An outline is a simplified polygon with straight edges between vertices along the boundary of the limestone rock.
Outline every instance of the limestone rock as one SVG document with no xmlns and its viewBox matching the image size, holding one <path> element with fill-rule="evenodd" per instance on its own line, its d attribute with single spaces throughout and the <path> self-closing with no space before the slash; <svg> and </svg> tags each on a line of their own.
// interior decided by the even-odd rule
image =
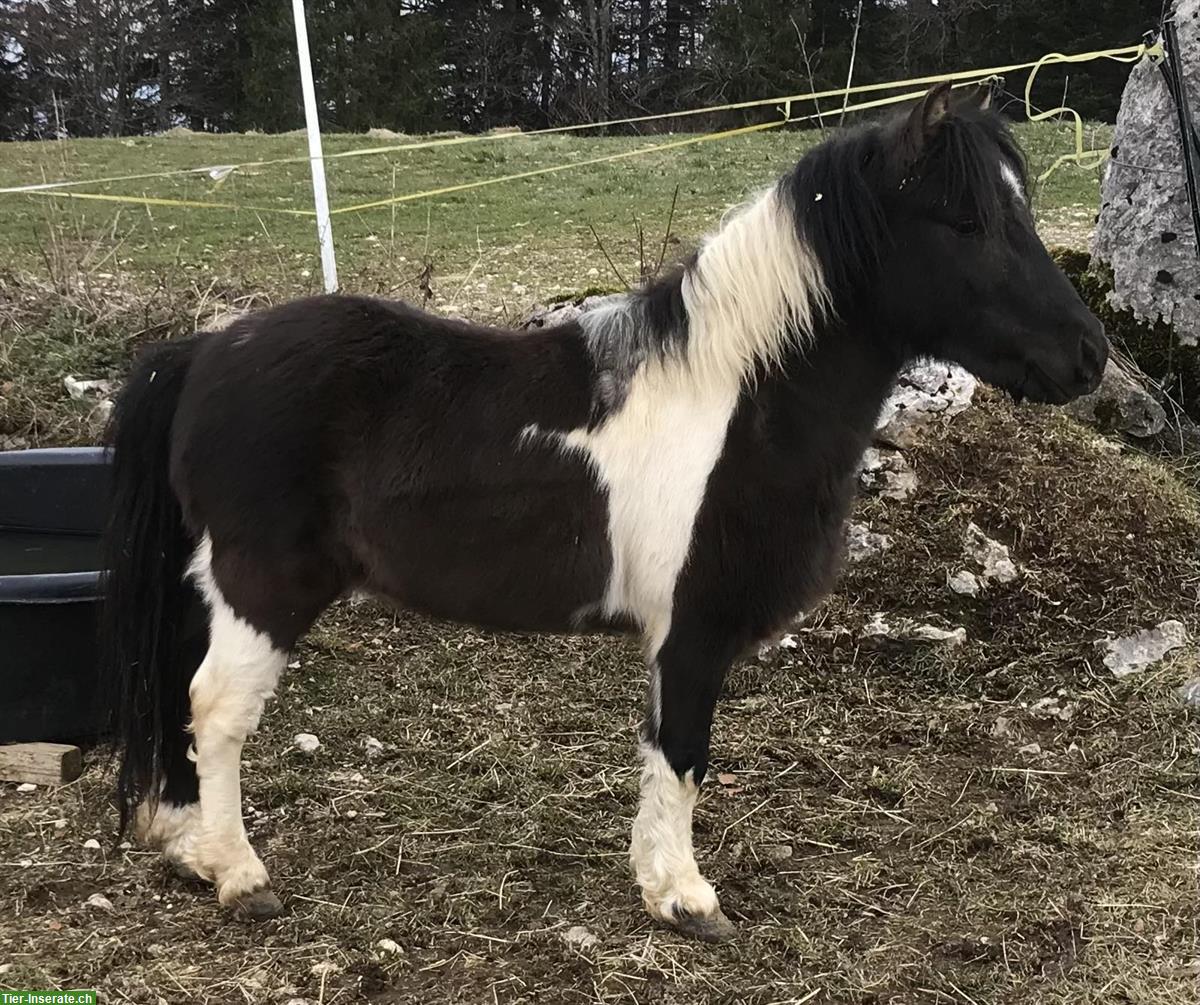
<svg viewBox="0 0 1200 1005">
<path fill-rule="evenodd" d="M 898 451 L 868 447 L 860 463 L 859 480 L 864 489 L 878 494 L 885 498 L 900 500 L 906 499 L 915 492 L 918 484 L 916 476 L 908 462 Z"/>
<path fill-rule="evenodd" d="M 1097 644 L 1107 650 L 1103 662 L 1116 677 L 1124 677 L 1144 669 L 1164 658 L 1169 652 L 1186 644 L 1188 637 L 1183 623 L 1173 619 L 1164 621 L 1154 628 L 1136 633 L 1130 636 L 1109 640 Z"/>
<path fill-rule="evenodd" d="M 940 362 L 923 361 L 909 367 L 901 373 L 877 420 L 875 437 L 878 442 L 901 448 L 911 447 L 918 442 L 925 427 L 938 417 L 950 417 L 964 411 L 970 404 L 978 382 L 972 375 L 957 365 Z"/>
<path fill-rule="evenodd" d="M 876 557 L 892 547 L 892 539 L 887 535 L 871 531 L 869 525 L 859 522 L 850 522 L 847 527 L 846 533 L 847 549 L 847 559 L 852 563 Z"/>
<path fill-rule="evenodd" d="M 1117 307 L 1129 307 L 1140 320 L 1152 322 L 1161 317 L 1173 326 L 1182 345 L 1196 345 L 1200 337 L 1200 269 L 1183 168 L 1181 141 L 1175 107 L 1160 71 L 1150 59 L 1144 59 L 1133 68 L 1123 94 L 1101 189 L 1101 207 L 1093 242 L 1093 254 L 1113 268 L 1114 289 L 1109 300 Z M 1200 109 L 1200 0 L 1174 0 L 1182 83 L 1194 111 Z"/>
<path fill-rule="evenodd" d="M 1095 392 L 1078 398 L 1066 405 L 1066 410 L 1077 419 L 1107 431 L 1119 432 L 1142 438 L 1154 436 L 1161 432 L 1166 424 L 1166 414 L 1161 404 L 1111 357 L 1105 369 L 1101 385 Z"/>
</svg>

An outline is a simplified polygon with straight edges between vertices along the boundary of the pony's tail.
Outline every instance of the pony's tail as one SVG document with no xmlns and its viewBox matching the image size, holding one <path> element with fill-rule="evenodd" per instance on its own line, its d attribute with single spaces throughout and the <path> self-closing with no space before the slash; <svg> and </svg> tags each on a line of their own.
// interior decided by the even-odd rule
<svg viewBox="0 0 1200 1005">
<path fill-rule="evenodd" d="M 118 398 L 106 438 L 111 451 L 112 492 L 104 549 L 106 576 L 100 628 L 101 670 L 112 716 L 110 724 L 122 757 L 116 785 L 122 835 L 140 802 L 157 803 L 163 781 L 179 756 L 185 756 L 189 684 L 196 667 L 181 659 L 181 624 L 192 596 L 192 587 L 183 581 L 192 545 L 184 528 L 181 507 L 169 484 L 171 431 L 176 410 L 197 343 L 195 337 L 159 344 L 141 356 Z"/>
</svg>

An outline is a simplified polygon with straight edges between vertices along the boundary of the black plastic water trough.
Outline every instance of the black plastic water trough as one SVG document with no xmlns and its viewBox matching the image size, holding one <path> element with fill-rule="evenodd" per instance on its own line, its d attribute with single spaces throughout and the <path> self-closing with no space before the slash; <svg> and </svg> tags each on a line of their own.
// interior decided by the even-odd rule
<svg viewBox="0 0 1200 1005">
<path fill-rule="evenodd" d="M 77 741 L 95 738 L 105 721 L 98 700 L 95 630 L 101 588 L 100 535 L 109 491 L 107 454 L 99 447 L 0 452 L 0 741 Z"/>
</svg>

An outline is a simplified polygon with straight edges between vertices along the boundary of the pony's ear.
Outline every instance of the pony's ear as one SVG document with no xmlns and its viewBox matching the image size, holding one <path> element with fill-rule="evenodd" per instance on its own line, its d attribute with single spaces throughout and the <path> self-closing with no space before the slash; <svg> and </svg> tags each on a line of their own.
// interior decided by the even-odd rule
<svg viewBox="0 0 1200 1005">
<path fill-rule="evenodd" d="M 920 157 L 927 143 L 936 135 L 942 124 L 952 113 L 950 100 L 952 91 L 950 82 L 943 82 L 934 86 L 910 112 L 900 129 L 893 162 L 901 172 L 906 172 Z"/>
<path fill-rule="evenodd" d="M 929 90 L 919 105 L 913 109 L 909 117 L 906 129 L 912 147 L 917 150 L 929 139 L 933 137 L 949 114 L 952 85 L 947 81 L 943 81 Z"/>
<path fill-rule="evenodd" d="M 995 76 L 985 79 L 974 86 L 961 92 L 957 92 L 955 104 L 959 106 L 972 106 L 982 111 L 987 111 L 993 108 L 1003 88 L 1004 82 L 1003 78 Z"/>
</svg>

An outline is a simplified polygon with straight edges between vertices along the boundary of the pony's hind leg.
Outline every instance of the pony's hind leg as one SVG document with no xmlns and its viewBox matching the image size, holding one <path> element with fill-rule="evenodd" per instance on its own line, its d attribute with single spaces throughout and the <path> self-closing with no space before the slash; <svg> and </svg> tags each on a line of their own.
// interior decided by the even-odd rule
<svg viewBox="0 0 1200 1005">
<path fill-rule="evenodd" d="M 221 904 L 258 918 L 277 915 L 283 906 L 271 889 L 268 873 L 248 841 L 241 810 L 240 762 L 244 742 L 257 727 L 267 701 L 272 696 L 286 663 L 287 648 L 333 597 L 322 595 L 319 602 L 292 579 L 248 569 L 244 556 L 222 576 L 209 538 L 205 535 L 190 570 L 209 608 L 209 648 L 190 686 L 195 766 L 199 784 L 199 831 L 194 840 L 195 871 L 215 884 Z M 271 620 L 269 610 L 281 612 L 275 633 L 254 626 Z M 285 646 L 278 637 L 283 633 L 290 638 Z"/>
<path fill-rule="evenodd" d="M 199 874 L 215 883 L 221 905 L 235 907 L 257 917 L 277 914 L 282 906 L 270 889 L 269 875 L 249 843 L 244 827 L 241 808 L 240 765 L 244 741 L 256 729 L 266 703 L 273 694 L 286 661 L 286 653 L 274 647 L 270 639 L 236 616 L 218 596 L 211 607 L 210 648 L 191 684 L 192 729 L 199 786 L 200 830 L 194 854 Z"/>
<path fill-rule="evenodd" d="M 642 768 L 639 806 L 632 833 L 631 861 L 647 912 L 687 934 L 712 942 L 730 938 L 735 930 L 720 908 L 716 892 L 700 872 L 695 859 L 692 838 L 692 815 L 707 768 L 710 730 L 714 706 L 732 655 L 729 646 L 707 634 L 676 626 L 650 660 L 651 698 L 641 746 Z"/>
</svg>

